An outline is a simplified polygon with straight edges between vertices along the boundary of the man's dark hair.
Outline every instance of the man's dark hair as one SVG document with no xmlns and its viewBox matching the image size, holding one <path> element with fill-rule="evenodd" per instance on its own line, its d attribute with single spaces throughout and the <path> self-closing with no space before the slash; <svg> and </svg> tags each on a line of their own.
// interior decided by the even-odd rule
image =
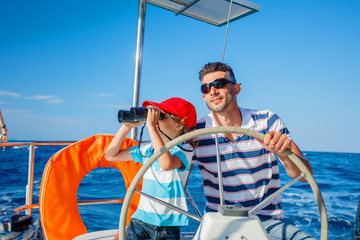
<svg viewBox="0 0 360 240">
<path fill-rule="evenodd" d="M 226 76 L 229 77 L 236 82 L 236 79 L 233 72 L 232 68 L 226 64 L 219 62 L 210 62 L 204 65 L 204 66 L 199 73 L 199 78 L 201 82 L 203 78 L 203 77 L 208 74 L 213 72 L 220 71 L 225 72 Z"/>
</svg>

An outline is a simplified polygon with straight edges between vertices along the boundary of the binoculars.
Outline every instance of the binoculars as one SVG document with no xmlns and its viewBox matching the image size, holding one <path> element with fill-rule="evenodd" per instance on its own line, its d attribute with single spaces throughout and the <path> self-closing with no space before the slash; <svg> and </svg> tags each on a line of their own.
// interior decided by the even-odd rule
<svg viewBox="0 0 360 240">
<path fill-rule="evenodd" d="M 119 110 L 118 115 L 118 120 L 120 123 L 127 122 L 146 121 L 148 109 L 145 107 L 132 107 L 129 111 L 127 110 Z M 160 120 L 164 118 L 164 113 L 161 112 L 159 118 Z"/>
</svg>

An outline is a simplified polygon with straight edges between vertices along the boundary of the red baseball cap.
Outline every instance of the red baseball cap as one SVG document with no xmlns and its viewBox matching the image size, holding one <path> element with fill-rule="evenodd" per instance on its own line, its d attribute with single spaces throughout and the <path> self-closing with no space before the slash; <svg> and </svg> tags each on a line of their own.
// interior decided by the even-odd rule
<svg viewBox="0 0 360 240">
<path fill-rule="evenodd" d="M 174 97 L 166 100 L 160 103 L 158 103 L 150 101 L 144 101 L 142 105 L 144 107 L 151 105 L 155 106 L 165 111 L 166 112 L 173 114 L 177 116 L 181 119 L 183 120 L 184 119 L 185 124 L 188 128 L 195 127 L 197 118 L 195 107 L 189 102 L 181 98 Z"/>
</svg>

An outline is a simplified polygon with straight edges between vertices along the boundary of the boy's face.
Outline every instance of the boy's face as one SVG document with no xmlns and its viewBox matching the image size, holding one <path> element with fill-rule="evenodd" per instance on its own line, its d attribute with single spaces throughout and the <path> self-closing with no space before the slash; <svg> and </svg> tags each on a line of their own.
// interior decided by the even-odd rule
<svg viewBox="0 0 360 240">
<path fill-rule="evenodd" d="M 169 113 L 164 112 L 164 119 L 158 121 L 160 129 L 167 135 L 171 138 L 173 139 L 177 137 L 179 135 L 179 131 L 183 127 L 172 118 L 171 117 Z M 161 132 L 160 133 L 161 135 Z"/>
</svg>

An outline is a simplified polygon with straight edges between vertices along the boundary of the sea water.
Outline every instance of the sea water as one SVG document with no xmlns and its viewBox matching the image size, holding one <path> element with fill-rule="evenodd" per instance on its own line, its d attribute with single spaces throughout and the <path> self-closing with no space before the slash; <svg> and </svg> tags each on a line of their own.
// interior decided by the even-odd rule
<svg viewBox="0 0 360 240">
<path fill-rule="evenodd" d="M 310 161 L 314 173 L 314 177 L 318 184 L 323 196 L 327 210 L 329 225 L 329 239 L 338 239 L 352 236 L 355 226 L 355 216 L 360 197 L 360 153 L 304 152 L 306 158 Z M 25 188 L 27 181 L 29 147 L 17 147 L 0 148 L 0 209 L 12 209 L 25 204 Z M 297 182 L 282 194 L 284 213 L 284 219 L 311 234 L 316 238 L 320 240 L 320 224 L 319 211 L 313 194 L 310 187 L 307 183 Z M 109 168 L 101 168 L 91 171 L 82 181 L 78 190 L 78 200 L 111 199 L 125 198 L 125 189 L 121 174 L 118 170 Z M 118 228 L 121 204 L 106 204 L 108 205 L 79 206 L 79 212 L 89 232 Z M 64 146 L 38 146 L 35 150 L 34 185 L 33 203 L 37 203 L 39 199 L 39 191 L 43 170 L 49 158 Z M 190 176 L 188 189 L 202 212 L 204 208 L 205 198 L 201 191 L 202 187 L 201 176 L 196 166 Z M 287 175 L 284 168 L 280 165 L 281 184 L 287 184 L 291 179 Z M 196 231 L 197 221 L 191 220 L 189 226 L 181 230 L 189 232 Z M 38 210 L 34 210 L 32 214 L 39 216 Z"/>
</svg>

